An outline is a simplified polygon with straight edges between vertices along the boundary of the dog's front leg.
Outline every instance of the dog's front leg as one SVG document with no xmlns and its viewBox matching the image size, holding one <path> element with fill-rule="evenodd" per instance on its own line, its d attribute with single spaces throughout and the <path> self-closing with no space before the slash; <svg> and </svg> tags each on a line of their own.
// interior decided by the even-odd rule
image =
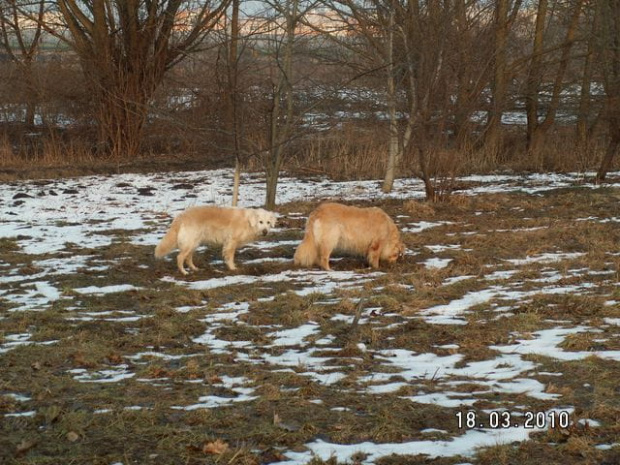
<svg viewBox="0 0 620 465">
<path fill-rule="evenodd" d="M 224 244 L 222 251 L 223 258 L 229 270 L 237 270 L 234 262 L 234 257 L 237 245 L 233 240 Z"/>
</svg>

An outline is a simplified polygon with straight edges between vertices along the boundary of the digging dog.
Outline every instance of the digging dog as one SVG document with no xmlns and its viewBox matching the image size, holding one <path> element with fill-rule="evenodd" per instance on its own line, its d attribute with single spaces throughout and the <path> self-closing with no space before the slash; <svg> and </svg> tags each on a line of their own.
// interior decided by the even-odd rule
<svg viewBox="0 0 620 465">
<path fill-rule="evenodd" d="M 306 226 L 304 238 L 294 254 L 294 263 L 299 266 L 310 267 L 317 265 L 324 270 L 330 270 L 329 260 L 332 252 L 337 251 L 364 256 L 372 268 L 378 269 L 381 261 L 394 264 L 405 252 L 405 247 L 400 238 L 400 232 L 392 219 L 381 209 L 377 207 L 363 208 L 336 203 L 323 203 L 310 214 Z"/>
</svg>

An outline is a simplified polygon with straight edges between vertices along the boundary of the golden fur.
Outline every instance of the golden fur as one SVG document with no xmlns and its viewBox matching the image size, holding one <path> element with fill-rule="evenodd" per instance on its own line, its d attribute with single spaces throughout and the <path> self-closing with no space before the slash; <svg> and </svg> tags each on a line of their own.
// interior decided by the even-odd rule
<svg viewBox="0 0 620 465">
<path fill-rule="evenodd" d="M 330 270 L 329 261 L 331 253 L 335 250 L 365 256 L 371 268 L 379 268 L 380 261 L 393 263 L 404 254 L 405 246 L 401 241 L 399 231 L 392 219 L 379 207 L 362 208 L 335 203 L 323 203 L 312 212 L 308 219 L 304 238 L 294 254 L 294 264 L 310 268 L 316 264 L 325 270 Z"/>
<path fill-rule="evenodd" d="M 276 214 L 262 209 L 250 209 L 209 206 L 199 206 L 188 209 L 175 218 L 166 234 L 155 249 L 155 257 L 160 258 L 170 253 L 173 249 L 178 248 L 177 265 L 180 272 L 186 276 L 185 263 L 194 271 L 198 269 L 193 262 L 193 253 L 202 244 L 222 245 L 222 254 L 227 267 L 231 270 L 236 269 L 234 262 L 234 254 L 238 247 L 251 241 L 261 234 L 266 235 L 276 222 Z"/>
</svg>

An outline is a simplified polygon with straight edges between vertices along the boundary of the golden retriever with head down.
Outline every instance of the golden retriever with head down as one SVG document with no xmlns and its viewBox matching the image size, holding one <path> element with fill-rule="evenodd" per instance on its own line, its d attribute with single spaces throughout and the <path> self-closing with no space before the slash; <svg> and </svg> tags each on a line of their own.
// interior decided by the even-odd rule
<svg viewBox="0 0 620 465">
<path fill-rule="evenodd" d="M 170 253 L 173 249 L 178 248 L 177 265 L 180 272 L 184 275 L 188 274 L 184 266 L 185 262 L 194 271 L 198 269 L 193 262 L 193 253 L 202 244 L 208 243 L 216 245 L 223 245 L 222 254 L 228 269 L 235 270 L 234 257 L 235 252 L 238 247 L 253 240 L 261 234 L 266 235 L 276 222 L 276 214 L 263 209 L 247 209 L 230 207 L 200 206 L 188 209 L 175 218 L 169 230 L 155 249 L 155 257 L 160 258 Z"/>
<path fill-rule="evenodd" d="M 399 231 L 392 219 L 379 207 L 362 208 L 335 203 L 323 203 L 310 214 L 306 227 L 305 235 L 294 256 L 294 264 L 306 267 L 317 265 L 326 270 L 330 270 L 329 259 L 332 252 L 336 250 L 365 256 L 370 266 L 377 269 L 381 260 L 392 264 L 405 253 L 405 245 L 401 242 Z"/>
</svg>

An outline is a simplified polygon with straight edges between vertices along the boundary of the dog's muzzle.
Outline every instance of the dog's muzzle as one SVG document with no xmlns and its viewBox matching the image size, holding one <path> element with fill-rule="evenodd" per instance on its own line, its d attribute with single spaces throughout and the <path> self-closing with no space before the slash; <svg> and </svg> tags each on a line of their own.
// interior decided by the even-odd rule
<svg viewBox="0 0 620 465">
<path fill-rule="evenodd" d="M 264 229 L 263 228 L 262 233 L 264 236 L 268 234 L 269 230 L 268 229 Z"/>
</svg>

